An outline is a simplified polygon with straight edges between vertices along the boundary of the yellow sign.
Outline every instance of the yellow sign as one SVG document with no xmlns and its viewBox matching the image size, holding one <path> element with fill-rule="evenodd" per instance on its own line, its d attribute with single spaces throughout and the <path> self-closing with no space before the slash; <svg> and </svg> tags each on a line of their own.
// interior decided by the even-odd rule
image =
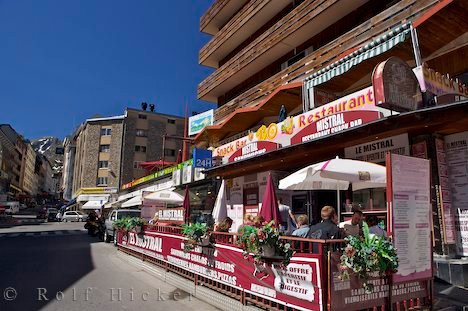
<svg viewBox="0 0 468 311">
<path fill-rule="evenodd" d="M 98 187 L 94 188 L 82 188 L 78 190 L 75 194 L 75 197 L 82 194 L 102 194 L 117 193 L 117 188 L 103 187 Z"/>
</svg>

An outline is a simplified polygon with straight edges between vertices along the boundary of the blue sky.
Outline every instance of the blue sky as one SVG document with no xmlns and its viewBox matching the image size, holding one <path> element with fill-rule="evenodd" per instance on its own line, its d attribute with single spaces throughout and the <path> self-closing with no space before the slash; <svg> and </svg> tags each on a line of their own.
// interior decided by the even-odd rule
<svg viewBox="0 0 468 311">
<path fill-rule="evenodd" d="M 189 110 L 201 112 L 213 108 L 213 104 L 196 100 L 196 85 L 213 71 L 198 64 L 198 51 L 211 37 L 199 32 L 199 19 L 214 0 L 174 0 L 170 1 L 148 0 L 129 1 L 123 0 L 0 0 L 0 123 L 9 123 L 21 134 L 30 139 L 48 135 L 63 138 L 88 117 L 98 114 L 105 116 L 122 114 L 125 107 L 139 108 L 141 102 L 155 103 L 157 111 L 170 114 L 185 115 L 185 102 L 189 103 Z"/>
</svg>

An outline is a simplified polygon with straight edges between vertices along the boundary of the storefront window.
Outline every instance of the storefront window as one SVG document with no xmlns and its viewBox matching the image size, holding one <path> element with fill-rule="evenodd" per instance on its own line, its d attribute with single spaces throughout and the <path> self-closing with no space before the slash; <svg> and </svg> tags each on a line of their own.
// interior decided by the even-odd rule
<svg viewBox="0 0 468 311">
<path fill-rule="evenodd" d="M 385 188 L 377 188 L 375 189 L 366 189 L 355 191 L 353 192 L 353 196 L 352 207 L 357 208 L 364 211 L 377 210 L 386 210 Z"/>
</svg>

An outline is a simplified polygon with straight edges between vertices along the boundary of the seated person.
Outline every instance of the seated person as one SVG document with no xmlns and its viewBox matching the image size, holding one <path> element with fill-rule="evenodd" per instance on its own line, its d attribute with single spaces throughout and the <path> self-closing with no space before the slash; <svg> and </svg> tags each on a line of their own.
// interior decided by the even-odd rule
<svg viewBox="0 0 468 311">
<path fill-rule="evenodd" d="M 369 232 L 378 236 L 382 236 L 387 237 L 387 232 L 378 226 L 378 220 L 377 216 L 373 215 L 370 215 L 366 216 L 366 223 L 367 223 L 369 228 Z"/>
<path fill-rule="evenodd" d="M 359 210 L 355 210 L 351 219 L 349 222 L 344 222 L 342 227 L 346 236 L 352 235 L 353 236 L 357 236 L 362 235 L 362 227 L 363 213 Z"/>
<path fill-rule="evenodd" d="M 153 225 L 157 224 L 157 223 L 159 219 L 159 214 L 157 211 L 154 216 L 149 222 L 149 224 Z"/>
<path fill-rule="evenodd" d="M 231 227 L 233 223 L 233 221 L 230 217 L 226 217 L 226 218 L 222 220 L 219 224 L 217 224 L 214 231 L 221 232 L 229 232 Z"/>
<path fill-rule="evenodd" d="M 253 226 L 258 228 L 262 227 L 265 223 L 265 219 L 260 215 L 258 215 L 254 217 L 253 222 Z"/>
<path fill-rule="evenodd" d="M 253 224 L 253 219 L 254 219 L 253 215 L 249 214 L 245 214 L 244 216 L 243 223 L 238 229 L 238 233 L 240 234 L 243 232 L 241 232 L 244 226 L 252 226 Z"/>
<path fill-rule="evenodd" d="M 319 239 L 328 239 L 339 238 L 340 234 L 340 230 L 336 224 L 337 220 L 337 216 L 335 210 L 332 206 L 324 206 L 321 211 L 321 216 L 322 220 L 321 222 L 310 227 L 309 232 L 307 236 L 308 238 Z"/>
<path fill-rule="evenodd" d="M 299 215 L 297 218 L 297 225 L 298 229 L 294 230 L 292 234 L 292 236 L 305 237 L 303 238 L 307 237 L 308 234 L 310 229 L 307 215 Z"/>
</svg>

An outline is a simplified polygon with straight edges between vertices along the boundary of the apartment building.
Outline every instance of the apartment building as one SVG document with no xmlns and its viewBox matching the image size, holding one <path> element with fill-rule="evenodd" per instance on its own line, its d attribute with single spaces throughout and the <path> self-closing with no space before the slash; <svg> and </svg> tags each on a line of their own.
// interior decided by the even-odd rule
<svg viewBox="0 0 468 311">
<path fill-rule="evenodd" d="M 76 146 L 75 141 L 72 137 L 66 137 L 63 142 L 64 150 L 63 170 L 61 180 L 61 190 L 63 193 L 63 198 L 69 201 L 72 199 L 73 175 L 75 163 Z"/>
<path fill-rule="evenodd" d="M 259 191 L 251 187 L 262 183 L 261 174 L 275 170 L 292 172 L 308 165 L 336 157 L 353 157 L 353 147 L 383 139 L 395 139 L 403 135 L 406 141 L 399 150 L 408 155 L 430 158 L 433 173 L 432 188 L 443 185 L 444 203 L 433 207 L 434 238 L 437 252 L 443 254 L 468 254 L 467 234 L 459 224 L 464 222 L 460 209 L 467 205 L 455 194 L 468 191 L 457 179 L 456 168 L 448 168 L 449 173 L 440 169 L 445 164 L 441 154 L 445 143 L 468 135 L 466 102 L 459 100 L 467 97 L 468 67 L 466 60 L 468 49 L 466 43 L 468 4 L 462 0 L 384 0 L 380 1 L 352 0 L 297 1 L 267 0 L 215 0 L 200 20 L 200 30 L 213 36 L 199 52 L 199 64 L 215 68 L 213 72 L 198 85 L 198 98 L 216 103 L 213 125 L 207 126 L 194 137 L 197 146 L 212 147 L 214 156 L 223 158 L 223 165 L 207 171 L 207 175 L 236 180 L 242 190 L 242 180 L 246 185 L 240 203 L 258 204 Z M 323 194 L 296 193 L 284 195 L 295 212 L 307 213 L 310 219 L 319 219 L 319 207 L 326 203 L 336 206 L 346 215 L 342 202 Z M 315 121 L 327 121 L 326 117 L 349 116 L 359 115 L 359 126 L 331 132 L 322 131 Z M 363 206 L 371 206 L 379 217 L 386 218 L 385 204 L 376 204 L 378 196 L 380 202 L 385 202 L 383 192 L 370 191 L 353 196 L 367 197 Z M 357 100 L 364 98 L 365 93 L 374 110 L 373 117 L 365 121 L 362 114 L 353 112 Z M 379 82 L 386 83 L 387 89 L 397 90 L 400 86 L 412 87 L 412 94 L 396 91 L 392 98 L 377 98 L 372 95 L 380 96 Z M 381 109 L 396 107 L 392 100 L 413 103 L 410 109 L 402 109 L 397 112 L 415 112 L 411 117 Z M 435 191 L 432 195 L 433 202 L 441 202 Z M 414 153 L 418 146 L 423 146 L 424 153 Z M 384 77 L 380 70 L 392 67 Z M 429 113 L 421 110 L 429 107 L 434 108 Z M 446 144 L 447 151 L 454 146 Z"/>
<path fill-rule="evenodd" d="M 124 116 L 117 116 L 113 117 L 87 119 L 77 131 L 73 138 L 76 142 L 76 149 L 74 166 L 73 171 L 73 184 L 72 191 L 75 195 L 80 189 L 87 188 L 94 188 L 98 187 L 118 189 L 119 185 L 123 130 L 124 126 Z"/>
<path fill-rule="evenodd" d="M 23 186 L 27 146 L 20 135 L 8 124 L 2 124 L 0 127 L 0 140 L 2 143 L 4 150 L 3 160 L 5 164 L 6 173 L 9 177 L 9 193 L 12 195 L 16 195 L 23 192 Z"/>
<path fill-rule="evenodd" d="M 24 173 L 23 184 L 23 189 L 26 194 L 33 196 L 38 193 L 38 179 L 35 173 L 36 153 L 29 141 L 26 141 L 26 157 Z"/>
<path fill-rule="evenodd" d="M 184 118 L 150 111 L 127 108 L 125 115 L 125 126 L 123 142 L 122 167 L 121 176 L 121 184 L 125 184 L 148 174 L 140 164 L 164 160 L 164 162 L 176 162 L 179 151 L 183 149 L 184 123 Z"/>
</svg>

